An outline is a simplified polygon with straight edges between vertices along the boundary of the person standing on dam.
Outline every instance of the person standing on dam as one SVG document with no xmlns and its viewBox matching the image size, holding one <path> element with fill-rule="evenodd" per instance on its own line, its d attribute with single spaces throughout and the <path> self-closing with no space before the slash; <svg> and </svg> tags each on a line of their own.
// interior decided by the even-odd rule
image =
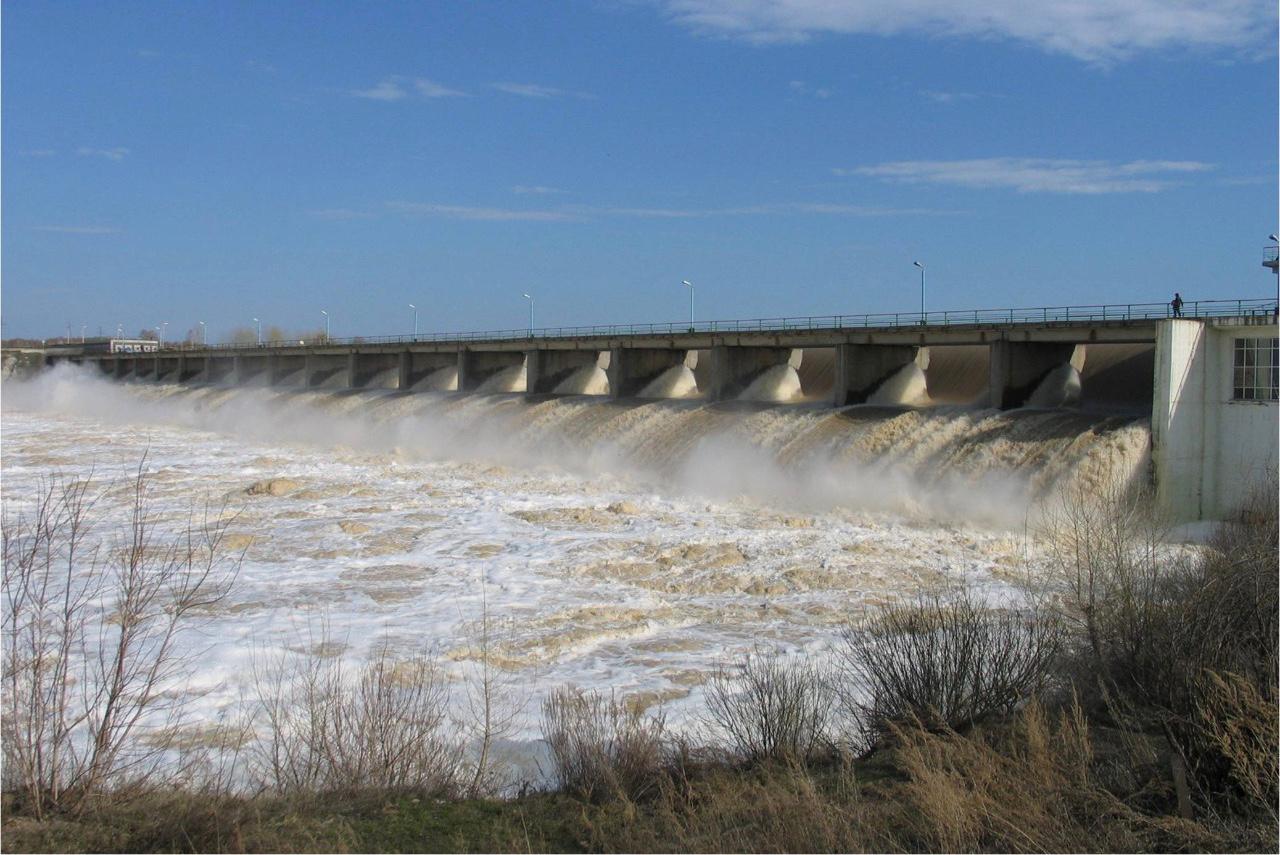
<svg viewBox="0 0 1280 855">
<path fill-rule="evenodd" d="M 1182 310 L 1183 302 L 1179 292 L 1175 292 L 1174 298 L 1171 300 L 1170 305 L 1172 312 L 1172 317 L 1179 318 L 1182 316 Z"/>
</svg>

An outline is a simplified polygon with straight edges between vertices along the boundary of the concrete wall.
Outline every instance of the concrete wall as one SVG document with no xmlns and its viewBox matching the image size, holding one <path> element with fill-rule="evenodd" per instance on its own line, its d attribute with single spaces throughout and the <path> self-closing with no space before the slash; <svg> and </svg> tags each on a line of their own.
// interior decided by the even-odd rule
<svg viewBox="0 0 1280 855">
<path fill-rule="evenodd" d="M 1155 391 L 1152 421 L 1153 458 L 1159 503 L 1175 522 L 1230 518 L 1244 509 L 1252 491 L 1276 472 L 1280 406 L 1273 402 L 1233 401 L 1233 351 L 1236 338 L 1273 338 L 1278 334 L 1275 322 L 1267 317 L 1211 320 L 1171 320 L 1160 323 L 1155 352 Z"/>
</svg>

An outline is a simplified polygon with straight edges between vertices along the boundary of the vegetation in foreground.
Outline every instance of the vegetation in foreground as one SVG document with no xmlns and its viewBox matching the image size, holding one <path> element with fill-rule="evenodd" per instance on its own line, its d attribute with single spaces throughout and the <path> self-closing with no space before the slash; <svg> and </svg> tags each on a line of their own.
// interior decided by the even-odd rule
<svg viewBox="0 0 1280 855">
<path fill-rule="evenodd" d="M 50 485 L 33 516 L 4 521 L 4 851 L 1276 851 L 1277 812 L 1277 499 L 1262 496 L 1251 514 L 1192 559 L 1166 548 L 1145 503 L 1126 496 L 1065 503 L 1042 534 L 1055 547 L 1055 578 L 1034 585 L 1035 609 L 993 611 L 966 592 L 887 607 L 846 627 L 837 666 L 828 672 L 764 648 L 718 671 L 708 684 L 704 736 L 695 741 L 667 735 L 663 718 L 570 686 L 552 693 L 541 712 L 559 789 L 497 799 L 504 781 L 488 750 L 510 721 L 509 694 L 483 654 L 470 695 L 469 742 L 482 750 L 463 752 L 444 715 L 444 687 L 430 659 L 396 660 L 384 649 L 356 674 L 313 655 L 262 662 L 250 717 L 220 732 L 220 751 L 183 750 L 180 705 L 160 687 L 188 664 L 172 656 L 174 635 L 227 592 L 237 560 L 220 549 L 220 525 L 204 523 L 169 541 L 153 534 L 139 477 L 132 534 L 91 562 L 102 574 L 81 574 L 93 509 L 83 485 Z M 93 607 L 112 602 L 111 621 L 98 620 Z M 488 650 L 487 617 L 476 650 Z"/>
</svg>

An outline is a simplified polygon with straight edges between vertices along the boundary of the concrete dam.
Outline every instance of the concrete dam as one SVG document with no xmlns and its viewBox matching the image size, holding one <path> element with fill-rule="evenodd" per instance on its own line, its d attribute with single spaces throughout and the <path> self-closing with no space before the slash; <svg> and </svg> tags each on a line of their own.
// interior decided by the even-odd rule
<svg viewBox="0 0 1280 855">
<path fill-rule="evenodd" d="M 1032 320 L 1020 319 L 856 327 L 637 331 L 577 330 L 564 334 L 471 337 L 167 348 L 145 353 L 50 350 L 44 364 L 80 363 L 111 379 L 203 389 L 253 388 L 277 392 L 375 390 L 385 394 L 424 392 L 459 396 L 521 393 L 531 404 L 566 396 L 614 403 L 671 400 L 733 410 L 728 402 L 801 404 L 811 413 L 832 407 L 844 422 L 866 421 L 869 411 L 931 408 L 949 412 L 1072 411 L 1091 415 L 1093 428 L 1082 422 L 1073 429 L 1097 432 L 1106 419 L 1150 420 L 1150 468 L 1162 506 L 1176 519 L 1226 518 L 1242 510 L 1253 484 L 1276 466 L 1275 316 L 1253 306 L 1251 313 L 1184 319 L 1135 317 Z"/>
</svg>

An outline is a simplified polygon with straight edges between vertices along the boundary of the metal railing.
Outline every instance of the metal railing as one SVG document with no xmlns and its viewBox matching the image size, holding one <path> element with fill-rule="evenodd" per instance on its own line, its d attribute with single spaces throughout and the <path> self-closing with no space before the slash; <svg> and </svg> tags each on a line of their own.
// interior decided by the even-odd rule
<svg viewBox="0 0 1280 855">
<path fill-rule="evenodd" d="M 209 344 L 185 343 L 164 343 L 162 350 L 241 350 L 245 349 L 359 345 L 364 344 L 469 343 L 625 336 L 790 332 L 869 328 L 954 327 L 978 325 L 998 325 L 1144 321 L 1173 317 L 1172 309 L 1168 303 L 1132 303 L 1026 308 L 957 310 L 792 317 L 638 324 L 569 326 L 383 336 Z M 1182 318 L 1272 315 L 1278 306 L 1275 299 L 1238 299 L 1228 300 L 1183 301 Z"/>
</svg>

